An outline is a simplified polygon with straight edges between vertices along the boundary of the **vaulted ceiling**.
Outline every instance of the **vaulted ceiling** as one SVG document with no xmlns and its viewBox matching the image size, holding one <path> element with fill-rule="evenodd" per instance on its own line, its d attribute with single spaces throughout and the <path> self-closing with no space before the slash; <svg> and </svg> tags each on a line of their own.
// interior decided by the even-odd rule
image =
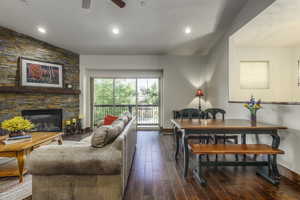
<svg viewBox="0 0 300 200">
<path fill-rule="evenodd" d="M 276 0 L 273 4 L 261 13 L 231 37 L 234 38 L 235 44 L 241 47 L 300 47 L 300 7 L 300 0 Z"/>
<path fill-rule="evenodd" d="M 34 37 L 66 49 L 82 54 L 172 54 L 189 55 L 197 53 L 202 54 L 206 54 L 231 23 L 234 18 L 247 0 L 145 0 L 145 5 L 141 6 L 141 0 L 126 0 L 127 6 L 122 9 L 117 7 L 108 0 L 92 0 L 92 6 L 90 10 L 81 9 L 81 0 L 0 0 L 0 25 Z M 120 29 L 120 34 L 116 36 L 111 33 L 111 28 L 117 25 Z M 47 33 L 43 35 L 36 30 L 39 25 L 47 29 Z M 191 34 L 184 34 L 184 28 L 189 25 L 192 30 Z"/>
</svg>

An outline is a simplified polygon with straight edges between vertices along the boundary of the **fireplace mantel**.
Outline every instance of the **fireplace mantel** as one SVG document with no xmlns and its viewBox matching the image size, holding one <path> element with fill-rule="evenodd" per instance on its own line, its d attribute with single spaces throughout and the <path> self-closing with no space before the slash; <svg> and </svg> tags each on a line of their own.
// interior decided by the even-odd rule
<svg viewBox="0 0 300 200">
<path fill-rule="evenodd" d="M 0 93 L 19 93 L 23 94 L 28 93 L 39 93 L 52 94 L 56 94 L 73 95 L 78 95 L 82 92 L 79 90 L 70 89 L 62 88 L 46 88 L 28 87 L 15 87 L 5 86 L 1 86 L 0 89 Z"/>
</svg>

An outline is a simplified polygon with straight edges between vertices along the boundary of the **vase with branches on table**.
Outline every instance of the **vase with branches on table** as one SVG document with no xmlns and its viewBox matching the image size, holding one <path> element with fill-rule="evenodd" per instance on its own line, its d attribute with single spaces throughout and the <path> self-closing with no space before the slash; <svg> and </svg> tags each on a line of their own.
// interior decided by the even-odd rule
<svg viewBox="0 0 300 200">
<path fill-rule="evenodd" d="M 257 102 L 256 100 L 252 95 L 250 99 L 245 105 L 244 103 L 244 107 L 248 109 L 250 111 L 251 117 L 251 123 L 252 125 L 256 125 L 257 121 L 257 111 L 261 109 L 262 108 L 261 103 L 261 102 L 260 98 Z"/>
</svg>

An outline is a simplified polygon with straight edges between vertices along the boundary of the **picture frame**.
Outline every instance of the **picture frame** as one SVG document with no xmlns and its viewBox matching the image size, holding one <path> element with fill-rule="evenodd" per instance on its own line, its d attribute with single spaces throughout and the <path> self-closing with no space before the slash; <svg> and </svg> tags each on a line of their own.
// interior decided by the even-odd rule
<svg viewBox="0 0 300 200">
<path fill-rule="evenodd" d="M 40 61 L 42 60 L 37 60 L 28 58 L 20 57 L 19 62 L 19 69 L 20 75 L 19 73 L 20 78 L 19 85 L 21 87 L 36 87 L 57 88 L 63 88 L 63 65 L 59 63 Z"/>
</svg>

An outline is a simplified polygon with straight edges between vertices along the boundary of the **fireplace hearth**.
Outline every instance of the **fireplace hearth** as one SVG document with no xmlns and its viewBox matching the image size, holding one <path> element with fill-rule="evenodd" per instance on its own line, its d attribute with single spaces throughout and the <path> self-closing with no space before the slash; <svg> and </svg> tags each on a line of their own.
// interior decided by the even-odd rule
<svg viewBox="0 0 300 200">
<path fill-rule="evenodd" d="M 24 110 L 21 112 L 23 117 L 31 121 L 35 126 L 35 128 L 31 131 L 36 132 L 58 132 L 62 131 L 62 109 L 45 109 L 41 110 Z"/>
</svg>

